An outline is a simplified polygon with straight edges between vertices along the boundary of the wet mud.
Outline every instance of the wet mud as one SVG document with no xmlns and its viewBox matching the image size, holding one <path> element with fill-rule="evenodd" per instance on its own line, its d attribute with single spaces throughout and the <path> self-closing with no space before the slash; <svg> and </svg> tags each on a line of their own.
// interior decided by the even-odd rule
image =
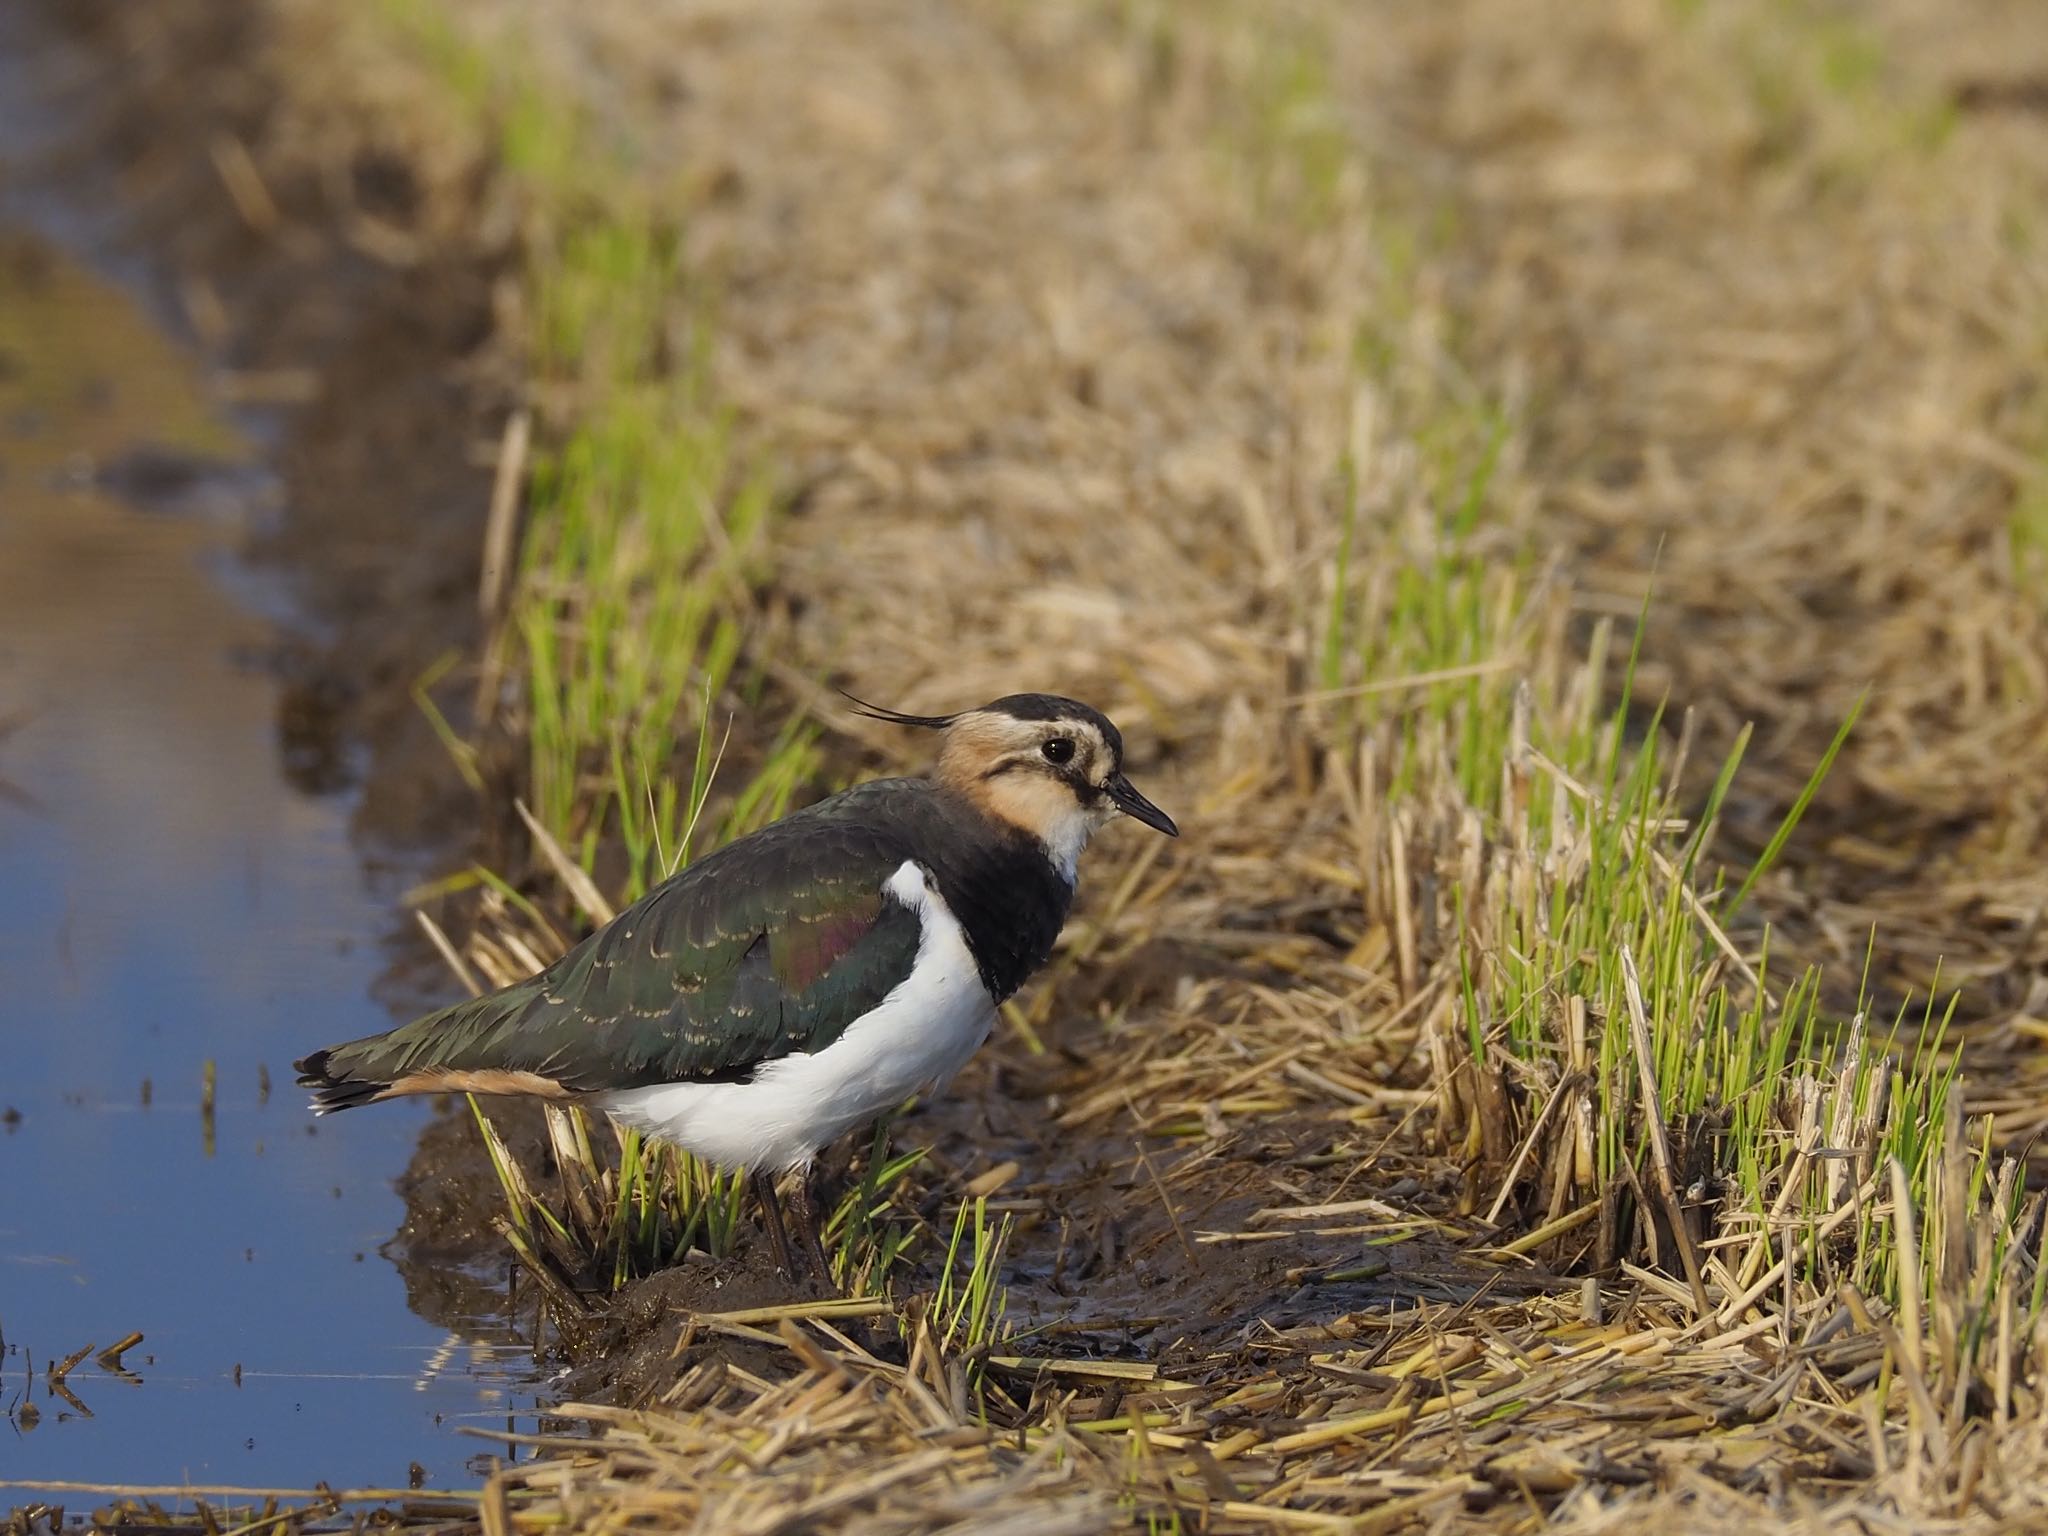
<svg viewBox="0 0 2048 1536">
<path fill-rule="evenodd" d="M 1013 1354 L 1149 1362 L 1178 1377 L 1218 1369 L 1280 1334 L 1343 1341 L 1373 1321 L 1420 1306 L 1553 1292 L 1571 1285 L 1532 1263 L 1510 1270 L 1471 1258 L 1455 1213 L 1461 1182 L 1442 1160 L 1413 1160 L 1397 1123 L 1334 1126 L 1322 1116 L 1277 1116 L 1259 1127 L 1258 1140 L 1178 1145 L 1156 1136 L 1047 1134 L 1064 1086 L 1100 1080 L 1084 1065 L 1053 1073 L 1016 1045 L 994 1044 L 970 1067 L 947 1100 L 914 1109 L 891 1127 L 892 1152 L 923 1149 L 922 1161 L 894 1192 L 895 1220 L 915 1222 L 921 1235 L 888 1287 L 897 1312 L 843 1328 L 859 1347 L 900 1365 L 910 1353 L 898 1323 L 936 1283 L 953 1217 L 978 1179 L 1013 1161 L 1018 1172 L 987 1199 L 990 1218 L 1012 1223 L 1000 1277 Z M 806 1276 L 784 1277 L 751 1205 L 734 1254 L 720 1260 L 698 1253 L 613 1295 L 587 1291 L 588 1316 L 565 1321 L 528 1296 L 529 1335 L 559 1371 L 552 1388 L 564 1400 L 636 1405 L 663 1399 L 688 1375 L 722 1363 L 770 1379 L 795 1369 L 788 1351 L 716 1327 L 716 1315 L 804 1302 L 825 1294 Z M 403 1183 L 408 1222 L 390 1247 L 421 1308 L 475 1306 L 453 1273 L 480 1285 L 504 1247 L 489 1225 L 501 1196 L 465 1119 L 448 1116 L 428 1131 Z M 1366 1191 L 1384 1199 L 1384 1218 L 1304 1223 L 1295 1230 L 1260 1222 L 1272 1208 L 1354 1200 Z M 544 1181 L 550 1170 L 538 1114 L 492 1107 L 493 1118 L 529 1171 Z M 867 1152 L 859 1137 L 824 1154 L 828 1197 L 857 1177 Z M 1063 1047 L 1082 1060 L 1115 1046 L 1080 1029 Z M 1382 1166 L 1362 1149 L 1395 1147 Z"/>
</svg>

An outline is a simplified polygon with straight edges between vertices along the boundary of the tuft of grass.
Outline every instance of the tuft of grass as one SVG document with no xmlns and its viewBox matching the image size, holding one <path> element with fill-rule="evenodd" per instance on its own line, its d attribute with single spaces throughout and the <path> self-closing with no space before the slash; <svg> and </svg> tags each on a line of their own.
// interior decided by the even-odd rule
<svg viewBox="0 0 2048 1536">
<path fill-rule="evenodd" d="M 550 252 L 536 284 L 537 365 L 569 395 L 594 402 L 535 471 L 513 623 L 528 684 L 530 773 L 536 812 L 589 870 L 608 840 L 626 845 L 625 895 L 630 901 L 661 875 L 654 836 L 678 830 L 677 802 L 687 802 L 689 826 L 703 809 L 703 742 L 714 702 L 739 679 L 745 631 L 773 502 L 764 473 L 737 457 L 728 415 L 709 401 L 702 360 L 686 336 L 665 347 L 681 282 L 671 239 L 633 215 L 609 225 L 575 230 Z M 777 814 L 816 767 L 812 732 L 792 721 L 777 731 L 737 798 L 731 831 Z M 679 790 L 671 765 L 675 742 L 698 738 L 698 762 Z"/>
<path fill-rule="evenodd" d="M 889 1121 L 879 1121 L 859 1180 L 846 1192 L 826 1222 L 823 1238 L 833 1269 L 833 1278 L 845 1295 L 884 1296 L 900 1266 L 906 1261 L 918 1235 L 916 1224 L 897 1209 L 894 1198 L 907 1175 L 923 1160 L 925 1148 L 889 1155 Z"/>
<path fill-rule="evenodd" d="M 991 1223 L 985 1196 L 957 1208 L 946 1252 L 933 1289 L 922 1308 L 908 1315 L 906 1331 L 913 1339 L 914 1352 L 947 1363 L 955 1384 L 955 1396 L 971 1396 L 980 1407 L 979 1417 L 986 1423 L 987 1360 L 995 1347 L 1008 1340 L 1014 1331 L 1007 1315 L 1007 1289 L 999 1281 L 1013 1226 L 1009 1215 Z"/>
<path fill-rule="evenodd" d="M 1418 477 L 1403 539 L 1376 527 L 1377 569 L 1360 575 L 1351 556 L 1365 516 L 1355 495 L 1345 501 L 1321 649 L 1325 739 L 1385 788 L 1355 795 L 1361 842 L 1386 861 L 1367 885 L 1389 920 L 1417 928 L 1417 879 L 1446 893 L 1435 979 L 1443 999 L 1428 1033 L 1441 1139 L 1473 1169 L 1468 1209 L 1492 1181 L 1486 1219 L 1557 1236 L 1553 1263 L 1605 1273 L 1626 1262 L 1679 1278 L 1695 1307 L 1742 1292 L 1792 1223 L 1811 1235 L 1851 1201 L 1860 1213 L 1804 1247 L 1795 1278 L 1820 1289 L 1844 1283 L 1893 1303 L 1909 1291 L 1934 1304 L 1936 1271 L 1904 1260 L 1867 1187 L 1879 1169 L 1898 1164 L 1915 1210 L 1947 1201 L 1956 1063 L 1943 1049 L 1946 1014 L 1899 1017 L 1881 1040 L 1866 1027 L 1867 999 L 1847 1021 L 1826 1014 L 1820 976 L 1805 972 L 1778 996 L 1770 985 L 1767 930 L 1755 956 L 1731 939 L 1736 918 L 1795 830 L 1856 723 L 1852 710 L 1754 866 L 1727 890 L 1709 865 L 1713 833 L 1739 770 L 1747 733 L 1732 745 L 1701 798 L 1686 799 L 1690 727 L 1671 746 L 1663 707 L 1636 707 L 1637 639 L 1610 683 L 1611 627 L 1596 630 L 1584 665 L 1560 682 L 1561 633 L 1513 570 L 1472 553 L 1490 511 L 1491 449 L 1464 479 Z M 1828 1146 L 1792 1130 L 1802 1113 L 1821 1118 Z M 1725 1257 L 1736 1239 L 1749 1243 L 1739 1264 Z M 1969 1161 L 1979 1188 L 1990 1164 Z"/>
<path fill-rule="evenodd" d="M 986 1197 L 977 1197 L 972 1204 L 959 1207 L 931 1304 L 931 1312 L 937 1323 L 939 1344 L 945 1349 L 980 1354 L 1010 1335 L 1006 1316 L 1007 1292 L 999 1286 L 998 1277 L 1012 1229 L 1008 1215 L 992 1225 L 988 1218 Z M 964 1242 L 971 1238 L 965 1275 L 960 1270 Z"/>
<path fill-rule="evenodd" d="M 1243 95 L 1244 118 L 1227 129 L 1230 158 L 1250 171 L 1252 203 L 1269 216 L 1314 228 L 1332 224 L 1342 211 L 1345 177 L 1355 166 L 1330 73 L 1329 55 L 1311 29 L 1300 24 L 1262 29 L 1252 41 L 1251 78 Z"/>
<path fill-rule="evenodd" d="M 688 1153 L 620 1131 L 616 1161 L 603 1157 L 592 1140 L 588 1118 L 577 1110 L 546 1106 L 557 1193 L 550 1199 L 530 1178 L 472 1095 L 470 1102 L 507 1206 L 498 1228 L 553 1304 L 558 1318 L 583 1312 L 582 1291 L 612 1288 L 680 1261 L 693 1247 L 719 1258 L 732 1251 L 744 1208 L 744 1174 L 722 1174 Z"/>
</svg>

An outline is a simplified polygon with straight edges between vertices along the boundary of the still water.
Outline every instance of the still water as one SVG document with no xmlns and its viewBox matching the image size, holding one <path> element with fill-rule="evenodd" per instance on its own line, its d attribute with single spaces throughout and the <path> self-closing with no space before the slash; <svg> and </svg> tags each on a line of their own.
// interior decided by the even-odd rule
<svg viewBox="0 0 2048 1536">
<path fill-rule="evenodd" d="M 206 370 L 137 297 L 16 210 L 0 228 L 0 1415 L 0 1480 L 353 1486 L 459 1485 L 487 1444 L 456 1429 L 532 1422 L 532 1365 L 488 1319 L 452 1335 L 409 1313 L 400 1274 L 378 1253 L 404 1215 L 393 1187 L 425 1115 L 411 1105 L 316 1126 L 291 1082 L 290 1060 L 311 1046 L 390 1026 L 372 997 L 394 892 L 373 888 L 348 837 L 349 800 L 295 789 L 281 767 L 278 685 L 262 666 L 285 602 L 279 585 L 238 561 L 250 528 L 281 513 L 281 490 L 246 428 L 216 407 Z M 88 1354 L 57 1383 L 50 1363 L 142 1333 L 115 1370 Z M 0 1507 L 28 1496 L 0 1486 Z"/>
</svg>

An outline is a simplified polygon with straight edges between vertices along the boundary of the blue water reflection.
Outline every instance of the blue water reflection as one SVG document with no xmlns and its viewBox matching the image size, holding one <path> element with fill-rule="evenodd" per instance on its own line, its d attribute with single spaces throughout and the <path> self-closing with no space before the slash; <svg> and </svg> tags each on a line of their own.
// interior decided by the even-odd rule
<svg viewBox="0 0 2048 1536">
<path fill-rule="evenodd" d="M 461 1483 L 484 1443 L 453 1433 L 463 1423 L 500 1427 L 534 1405 L 530 1363 L 488 1318 L 453 1336 L 411 1314 L 399 1274 L 378 1252 L 404 1216 L 393 1186 L 427 1112 L 413 1105 L 316 1126 L 291 1083 L 290 1056 L 307 1046 L 389 1026 L 371 994 L 394 893 L 372 889 L 348 837 L 348 800 L 302 794 L 279 771 L 277 682 L 250 661 L 275 639 L 270 626 L 221 582 L 252 519 L 274 514 L 278 488 L 210 396 L 205 373 L 128 293 L 24 228 L 0 229 L 0 1334 L 0 1478 L 263 1485 Z M 58 1390 L 45 1376 L 49 1361 L 143 1332 L 122 1378 L 85 1357 Z M 140 502 L 119 467 L 141 452 L 157 493 Z M 202 1103 L 208 1062 L 216 1072 L 211 1114 Z"/>
</svg>

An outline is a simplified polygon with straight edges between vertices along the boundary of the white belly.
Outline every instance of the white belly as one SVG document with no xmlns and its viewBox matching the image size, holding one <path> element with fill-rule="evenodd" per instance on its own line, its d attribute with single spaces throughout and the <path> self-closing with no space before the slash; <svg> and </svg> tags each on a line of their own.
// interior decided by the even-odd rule
<svg viewBox="0 0 2048 1536">
<path fill-rule="evenodd" d="M 905 861 L 885 887 L 919 916 L 923 931 L 910 975 L 831 1044 L 818 1052 L 791 1054 L 763 1063 L 747 1082 L 668 1084 L 601 1094 L 593 1101 L 623 1124 L 672 1143 L 723 1168 L 777 1171 L 808 1164 L 824 1145 L 895 1108 L 914 1093 L 941 1090 L 985 1041 L 994 1019 L 993 1008 L 959 924 L 913 862 Z"/>
</svg>

